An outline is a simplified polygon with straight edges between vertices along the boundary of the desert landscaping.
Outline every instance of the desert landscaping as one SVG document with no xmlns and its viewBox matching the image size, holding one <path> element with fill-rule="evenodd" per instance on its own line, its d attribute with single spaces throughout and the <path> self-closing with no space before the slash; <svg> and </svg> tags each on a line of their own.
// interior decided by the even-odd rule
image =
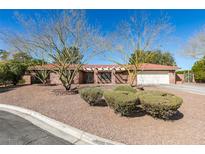
<svg viewBox="0 0 205 154">
<path fill-rule="evenodd" d="M 52 118 L 93 134 L 109 139 L 127 144 L 205 144 L 204 131 L 205 133 L 205 116 L 204 111 L 205 103 L 204 105 L 205 96 L 178 91 L 163 88 L 159 86 L 145 87 L 145 90 L 158 90 L 172 93 L 179 97 L 183 98 L 183 103 L 179 110 L 179 112 L 175 119 L 169 120 L 156 119 L 148 115 L 138 115 L 130 117 L 122 116 L 116 113 L 108 107 L 104 105 L 98 106 L 91 106 L 82 99 L 79 94 L 74 94 L 70 95 L 64 94 L 58 94 L 58 91 L 64 90 L 62 86 L 53 86 L 31 85 L 23 86 L 12 88 L 1 88 L 0 97 L 0 103 L 14 105 L 30 109 Z M 114 86 L 104 85 L 102 89 L 112 89 Z"/>
</svg>

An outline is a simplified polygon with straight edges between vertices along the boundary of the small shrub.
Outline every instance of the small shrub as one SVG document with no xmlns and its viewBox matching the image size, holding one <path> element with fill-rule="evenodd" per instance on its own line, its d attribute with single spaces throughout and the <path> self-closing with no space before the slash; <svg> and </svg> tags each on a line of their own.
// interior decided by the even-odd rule
<svg viewBox="0 0 205 154">
<path fill-rule="evenodd" d="M 115 91 L 126 91 L 135 93 L 138 91 L 132 87 L 128 85 L 119 85 L 121 86 L 117 86 L 114 90 Z"/>
<path fill-rule="evenodd" d="M 98 102 L 101 98 L 102 100 L 103 95 L 103 91 L 99 88 L 84 88 L 80 90 L 80 95 L 82 99 L 83 99 L 92 106 L 98 104 Z"/>
<path fill-rule="evenodd" d="M 139 101 L 139 100 L 136 94 L 132 92 L 124 91 L 105 91 L 104 93 L 104 97 L 106 102 L 110 108 L 114 109 L 114 110 L 116 113 L 120 113 L 121 115 L 126 116 L 130 115 L 138 109 Z"/>
<path fill-rule="evenodd" d="M 139 96 L 142 109 L 143 109 L 149 114 L 154 117 L 165 119 L 168 119 L 175 114 L 176 114 L 177 110 L 181 105 L 183 101 L 181 98 L 176 96 L 172 94 L 156 91 L 144 91 L 146 92 L 141 92 L 137 94 Z"/>
</svg>

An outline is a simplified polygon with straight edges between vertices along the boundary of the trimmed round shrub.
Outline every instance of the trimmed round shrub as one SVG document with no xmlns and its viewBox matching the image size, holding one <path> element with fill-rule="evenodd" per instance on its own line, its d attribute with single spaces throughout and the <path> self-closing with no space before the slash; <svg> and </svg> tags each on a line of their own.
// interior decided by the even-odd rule
<svg viewBox="0 0 205 154">
<path fill-rule="evenodd" d="M 117 86 L 114 90 L 115 91 L 126 91 L 135 93 L 138 91 L 132 87 L 128 85 L 119 85 L 121 86 Z"/>
<path fill-rule="evenodd" d="M 81 98 L 83 99 L 92 106 L 97 105 L 100 100 L 101 98 L 102 100 L 103 94 L 103 90 L 102 90 L 99 88 L 84 88 L 79 91 L 80 93 Z"/>
<path fill-rule="evenodd" d="M 135 112 L 138 108 L 139 102 L 139 100 L 136 94 L 132 92 L 124 91 L 113 91 L 109 90 L 111 91 L 105 91 L 104 94 L 104 98 L 109 107 L 113 109 L 116 113 L 120 113 L 123 116 L 128 116 Z"/>
<path fill-rule="evenodd" d="M 177 110 L 181 105 L 183 101 L 182 98 L 176 96 L 172 94 L 162 92 L 158 91 L 147 91 L 138 93 L 140 100 L 141 106 L 146 112 L 152 116 L 157 118 L 168 119 L 178 112 L 177 111 Z"/>
</svg>

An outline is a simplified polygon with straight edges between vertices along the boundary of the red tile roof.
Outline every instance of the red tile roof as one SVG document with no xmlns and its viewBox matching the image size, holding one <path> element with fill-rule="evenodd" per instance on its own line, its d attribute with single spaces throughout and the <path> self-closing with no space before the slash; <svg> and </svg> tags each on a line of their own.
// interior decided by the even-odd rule
<svg viewBox="0 0 205 154">
<path fill-rule="evenodd" d="M 139 67 L 143 70 L 175 70 L 180 69 L 180 68 L 176 66 L 171 66 L 163 65 L 155 64 L 145 63 L 143 64 Z"/>
<path fill-rule="evenodd" d="M 141 64 L 140 69 L 141 70 L 176 70 L 180 68 L 176 66 L 172 66 L 162 65 L 157 64 L 143 63 L 145 64 Z M 86 64 L 82 66 L 84 67 L 82 68 L 91 68 L 91 69 L 95 68 L 99 69 L 97 68 L 110 68 L 108 69 L 117 68 L 122 68 L 123 66 L 118 65 L 114 64 L 108 65 L 92 64 Z M 46 69 L 50 70 L 51 69 L 55 69 L 56 67 L 56 65 L 54 64 L 47 64 L 42 66 L 38 65 L 40 66 L 35 66 L 29 67 L 29 70 L 39 70 Z M 69 68 L 74 68 L 75 66 L 76 65 L 73 65 L 69 66 Z"/>
</svg>

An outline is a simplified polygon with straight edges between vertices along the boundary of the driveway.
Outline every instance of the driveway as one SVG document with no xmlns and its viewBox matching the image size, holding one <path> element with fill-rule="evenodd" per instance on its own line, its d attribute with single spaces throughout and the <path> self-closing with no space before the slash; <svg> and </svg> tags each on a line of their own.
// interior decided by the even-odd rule
<svg viewBox="0 0 205 154">
<path fill-rule="evenodd" d="M 172 84 L 168 85 L 160 85 L 160 87 L 167 88 L 171 89 L 178 90 L 190 93 L 202 95 L 205 95 L 205 86 L 203 86 L 195 84 Z"/>
<path fill-rule="evenodd" d="M 0 144 L 3 145 L 23 145 L 27 144 L 34 145 L 61 145 L 70 144 L 70 143 L 53 135 L 45 131 L 34 125 L 28 121 L 13 114 L 7 112 L 1 111 L 0 112 Z"/>
</svg>

